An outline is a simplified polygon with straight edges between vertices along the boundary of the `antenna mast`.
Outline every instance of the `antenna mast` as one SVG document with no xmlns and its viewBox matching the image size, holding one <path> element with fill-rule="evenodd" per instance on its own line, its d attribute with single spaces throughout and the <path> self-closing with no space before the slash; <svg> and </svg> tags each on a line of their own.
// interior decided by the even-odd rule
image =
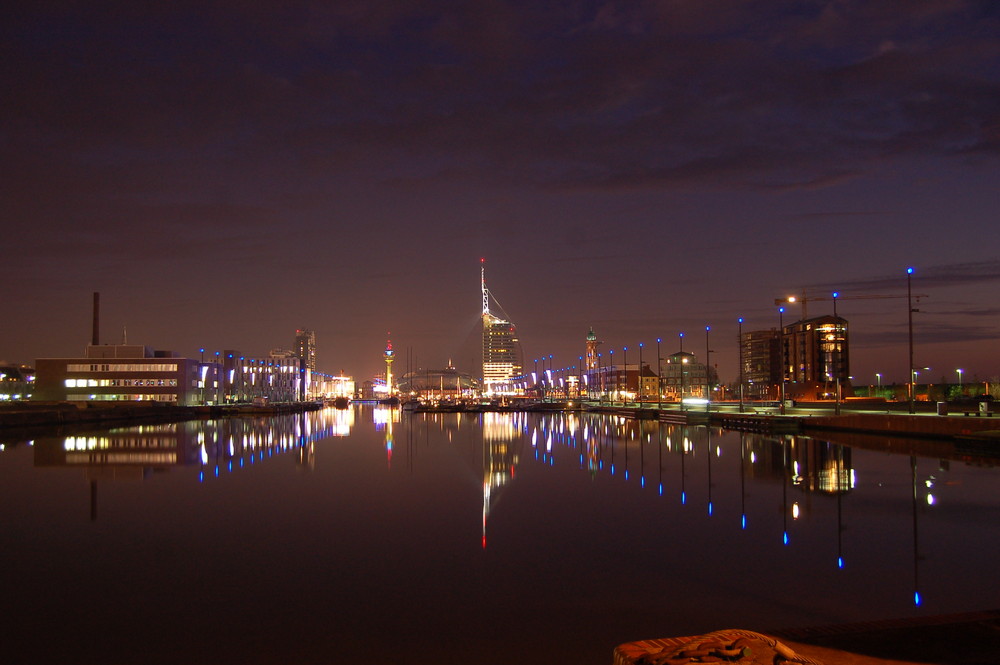
<svg viewBox="0 0 1000 665">
<path fill-rule="evenodd" d="M 485 258 L 481 258 L 481 284 L 483 304 L 483 315 L 489 315 L 489 297 L 485 279 Z"/>
</svg>

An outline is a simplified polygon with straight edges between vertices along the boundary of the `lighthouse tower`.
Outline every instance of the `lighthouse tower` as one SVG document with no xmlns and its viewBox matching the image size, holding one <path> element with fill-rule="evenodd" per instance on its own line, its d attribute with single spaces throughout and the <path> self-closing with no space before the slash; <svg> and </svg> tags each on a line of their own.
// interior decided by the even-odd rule
<svg viewBox="0 0 1000 665">
<path fill-rule="evenodd" d="M 385 379 L 386 391 L 388 395 L 393 395 L 395 392 L 393 385 L 393 379 L 391 370 L 391 366 L 394 359 L 394 353 L 390 339 L 387 332 L 387 344 L 383 355 L 386 365 Z"/>
</svg>

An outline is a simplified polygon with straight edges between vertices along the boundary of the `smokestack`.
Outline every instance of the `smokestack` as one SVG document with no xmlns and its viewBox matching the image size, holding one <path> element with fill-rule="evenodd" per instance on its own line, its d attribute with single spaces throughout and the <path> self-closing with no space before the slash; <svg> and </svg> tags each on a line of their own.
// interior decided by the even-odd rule
<svg viewBox="0 0 1000 665">
<path fill-rule="evenodd" d="M 93 316 L 92 339 L 92 345 L 96 346 L 99 345 L 99 325 L 100 315 L 99 311 L 100 303 L 100 297 L 99 292 L 93 292 Z"/>
</svg>

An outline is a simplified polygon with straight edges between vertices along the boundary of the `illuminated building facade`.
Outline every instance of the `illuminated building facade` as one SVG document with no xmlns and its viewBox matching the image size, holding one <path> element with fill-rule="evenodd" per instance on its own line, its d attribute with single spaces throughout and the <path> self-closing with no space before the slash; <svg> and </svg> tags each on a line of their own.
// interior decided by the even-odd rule
<svg viewBox="0 0 1000 665">
<path fill-rule="evenodd" d="M 88 345 L 83 358 L 38 359 L 34 399 L 40 401 L 154 401 L 185 405 L 200 404 L 199 361 L 176 357 L 172 352 L 155 351 L 144 345 L 117 345 Z"/>
<path fill-rule="evenodd" d="M 790 398 L 807 399 L 835 399 L 838 383 L 844 396 L 850 393 L 850 386 L 848 324 L 844 318 L 832 316 L 823 316 L 800 321 L 785 326 L 782 334 L 781 351 L 786 384 L 786 393 Z"/>
<path fill-rule="evenodd" d="M 683 398 L 693 397 L 706 398 L 706 386 L 714 382 L 714 373 L 711 368 L 699 362 L 694 354 L 683 351 L 679 351 L 661 360 L 661 377 L 664 397 L 668 399 L 679 400 Z"/>
<path fill-rule="evenodd" d="M 803 320 L 784 326 L 781 331 L 774 329 L 744 333 L 741 339 L 741 355 L 745 385 L 745 395 L 751 399 L 779 399 L 782 381 L 787 399 L 835 399 L 839 384 L 841 397 L 850 396 L 853 392 L 850 381 L 848 321 L 840 317 L 823 316 Z"/>
<path fill-rule="evenodd" d="M 0 365 L 0 401 L 15 400 L 29 400 L 33 391 L 35 376 L 34 368 L 25 365 Z"/>
<path fill-rule="evenodd" d="M 506 318 L 502 318 L 490 312 L 490 303 L 491 295 L 486 286 L 485 277 L 485 269 L 483 265 L 481 272 L 483 340 L 483 361 L 482 365 L 483 389 L 487 394 L 513 392 L 513 379 L 521 374 L 522 368 L 520 345 L 514 324 Z"/>
<path fill-rule="evenodd" d="M 205 404 L 242 403 L 260 400 L 275 402 L 289 402 L 301 399 L 303 375 L 300 359 L 292 355 L 255 359 L 247 358 L 232 350 L 214 354 L 214 363 L 179 357 L 171 351 L 154 351 L 145 345 L 89 345 L 83 358 L 37 359 L 36 387 L 33 399 L 37 401 L 154 401 L 186 406 Z"/>
</svg>

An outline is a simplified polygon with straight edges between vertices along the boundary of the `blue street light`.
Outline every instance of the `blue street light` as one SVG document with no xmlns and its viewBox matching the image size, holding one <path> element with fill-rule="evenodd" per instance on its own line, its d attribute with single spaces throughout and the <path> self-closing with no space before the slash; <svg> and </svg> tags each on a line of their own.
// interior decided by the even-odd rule
<svg viewBox="0 0 1000 665">
<path fill-rule="evenodd" d="M 744 321 L 743 317 L 738 317 L 738 351 L 739 373 L 739 412 L 744 412 L 744 392 L 743 355 L 742 325 Z"/>
<path fill-rule="evenodd" d="M 909 374 L 908 378 L 909 384 L 909 414 L 915 413 L 915 398 L 913 350 L 913 316 L 914 310 L 912 304 L 912 298 L 911 277 L 914 271 L 913 267 L 907 267 L 908 323 L 909 359 L 908 364 Z"/>
</svg>

